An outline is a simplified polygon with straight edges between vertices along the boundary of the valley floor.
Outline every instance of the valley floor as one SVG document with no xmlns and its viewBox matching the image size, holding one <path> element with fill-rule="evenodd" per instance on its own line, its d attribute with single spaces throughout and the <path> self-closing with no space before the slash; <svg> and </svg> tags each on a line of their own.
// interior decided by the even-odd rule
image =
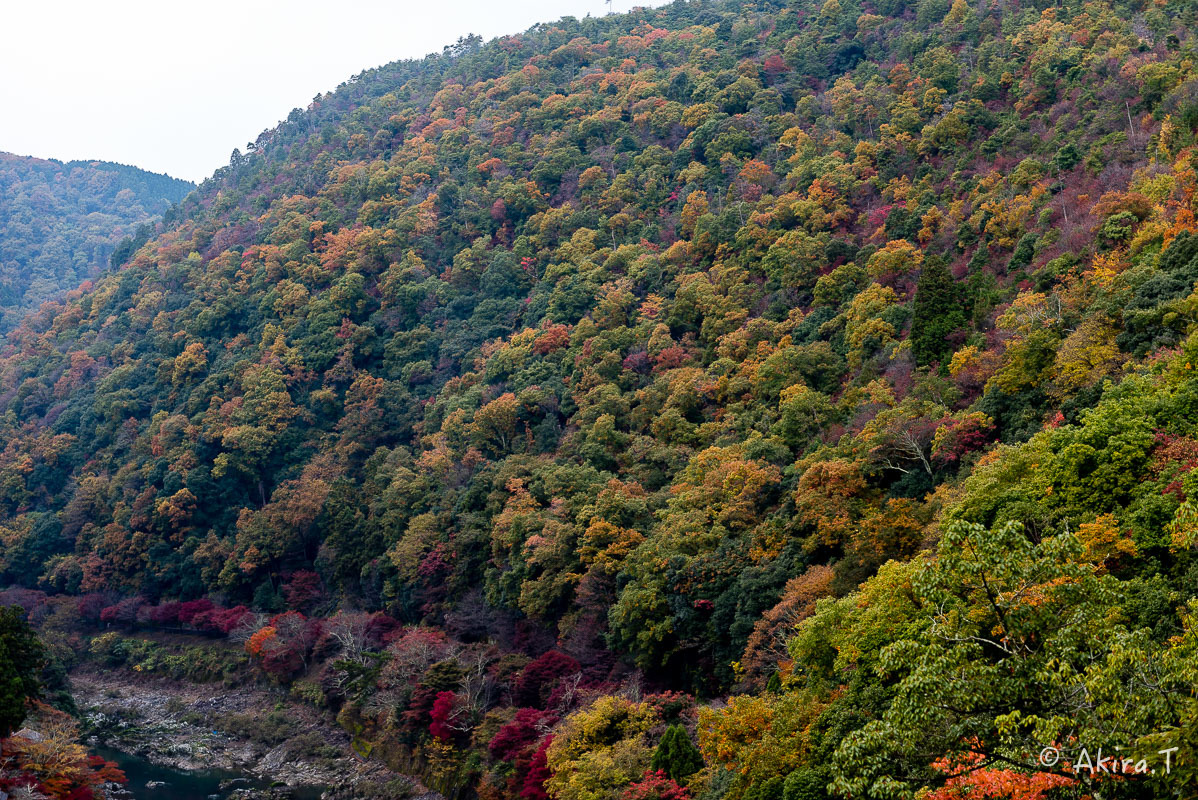
<svg viewBox="0 0 1198 800">
<path fill-rule="evenodd" d="M 181 770 L 233 770 L 291 787 L 328 786 L 324 796 L 329 800 L 356 798 L 437 798 L 413 779 L 397 775 L 378 763 L 362 761 L 352 752 L 348 735 L 316 710 L 267 689 L 248 687 L 229 689 L 209 684 L 193 684 L 134 673 L 123 669 L 107 670 L 87 664 L 71 673 L 74 696 L 93 743 L 142 757 L 153 763 Z"/>
</svg>

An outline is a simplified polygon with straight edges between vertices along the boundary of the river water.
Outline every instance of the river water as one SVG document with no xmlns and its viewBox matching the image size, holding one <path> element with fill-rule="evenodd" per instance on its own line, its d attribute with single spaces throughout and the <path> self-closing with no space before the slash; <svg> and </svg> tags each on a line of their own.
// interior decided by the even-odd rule
<svg viewBox="0 0 1198 800">
<path fill-rule="evenodd" d="M 116 763 L 127 776 L 128 782 L 125 788 L 135 800 L 209 800 L 213 798 L 227 798 L 236 788 L 267 788 L 269 783 L 253 776 L 225 770 L 202 770 L 184 771 L 155 764 L 139 756 L 108 748 L 96 746 L 88 748 L 91 752 Z M 305 787 L 291 787 L 291 797 L 295 800 L 319 800 L 323 791 L 322 787 Z M 242 779 L 225 790 L 220 789 L 221 782 Z M 147 788 L 148 782 L 164 784 Z"/>
</svg>

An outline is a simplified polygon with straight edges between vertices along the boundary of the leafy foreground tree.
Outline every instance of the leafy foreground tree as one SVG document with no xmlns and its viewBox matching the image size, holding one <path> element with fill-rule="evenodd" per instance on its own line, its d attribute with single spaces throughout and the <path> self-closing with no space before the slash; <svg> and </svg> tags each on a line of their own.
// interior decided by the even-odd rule
<svg viewBox="0 0 1198 800">
<path fill-rule="evenodd" d="M 39 735 L 34 738 L 14 737 L 4 741 L 5 760 L 0 769 L 0 792 L 8 792 L 8 797 L 29 799 L 48 798 L 55 800 L 102 800 L 108 796 L 105 785 L 126 783 L 126 777 L 116 764 L 98 756 L 89 755 L 85 747 L 79 744 L 79 727 L 69 715 L 40 702 L 31 703 L 33 713 L 30 720 Z"/>
<path fill-rule="evenodd" d="M 851 797 L 910 798 L 936 786 L 934 797 L 1081 796 L 1159 796 L 1193 784 L 1198 631 L 1194 602 L 1183 615 L 1181 635 L 1163 641 L 1150 630 L 1128 624 L 1128 587 L 1102 569 L 1079 536 L 1067 531 L 1035 541 L 1017 521 L 992 528 L 959 520 L 947 524 L 935 557 L 910 565 L 889 564 L 857 594 L 839 601 L 823 601 L 789 644 L 796 665 L 779 700 L 740 698 L 723 711 L 703 714 L 700 739 L 709 767 L 699 783 L 718 783 L 718 767 L 738 772 L 729 795 L 754 796 L 775 779 L 800 789 Z"/>
<path fill-rule="evenodd" d="M 894 699 L 883 716 L 849 736 L 836 752 L 835 788 L 853 796 L 906 796 L 918 787 L 934 783 L 945 770 L 941 757 L 950 752 L 972 769 L 1053 769 L 1036 761 L 1044 747 L 1058 747 L 1065 752 L 1102 745 L 1109 755 L 1118 747 L 1140 759 L 1159 760 L 1155 746 L 1144 741 L 1164 719 L 1179 724 L 1177 703 L 1190 694 L 1177 673 L 1162 673 L 1144 632 L 1129 631 L 1120 619 L 1118 580 L 1098 573 L 1077 537 L 1067 533 L 1033 542 L 1020 524 L 1012 522 L 993 530 L 959 521 L 947 527 L 936 559 L 917 575 L 912 586 L 931 622 L 921 637 L 897 641 L 882 650 L 878 673 L 896 679 Z"/>
</svg>

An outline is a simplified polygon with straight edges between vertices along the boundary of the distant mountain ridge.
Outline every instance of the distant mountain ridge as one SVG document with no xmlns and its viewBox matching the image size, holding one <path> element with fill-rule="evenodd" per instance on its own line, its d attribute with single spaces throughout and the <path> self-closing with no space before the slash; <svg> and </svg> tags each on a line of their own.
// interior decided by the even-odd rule
<svg viewBox="0 0 1198 800">
<path fill-rule="evenodd" d="M 160 216 L 194 189 L 193 183 L 126 165 L 96 160 L 61 161 L 0 153 L 0 330 L 11 328 L 25 312 L 99 274 L 108 264 L 111 253 L 120 241 L 136 233 L 138 226 Z"/>
</svg>

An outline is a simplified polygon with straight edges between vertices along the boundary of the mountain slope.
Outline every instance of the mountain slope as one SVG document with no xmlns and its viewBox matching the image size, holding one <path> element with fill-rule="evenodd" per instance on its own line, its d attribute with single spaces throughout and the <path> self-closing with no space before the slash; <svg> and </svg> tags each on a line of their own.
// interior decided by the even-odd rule
<svg viewBox="0 0 1198 800">
<path fill-rule="evenodd" d="M 264 135 L 168 215 L 161 231 L 114 274 L 33 316 L 8 336 L 0 365 L 3 579 L 70 593 L 126 592 L 125 619 L 163 600 L 211 598 L 264 613 L 355 606 L 513 652 L 479 666 L 509 699 L 481 699 L 441 632 L 424 630 L 423 669 L 327 693 L 359 733 L 432 770 L 454 764 L 453 790 L 482 785 L 495 796 L 617 797 L 639 776 L 666 722 L 695 723 L 666 697 L 635 704 L 615 692 L 633 669 L 657 686 L 705 694 L 754 690 L 721 714 L 702 715 L 703 791 L 772 800 L 788 785 L 873 797 L 943 782 L 949 755 L 978 769 L 1067 735 L 1075 683 L 1046 711 L 1040 682 L 1069 670 L 1117 684 L 1068 660 L 1080 651 L 1113 665 L 1132 652 L 1164 664 L 1169 636 L 1190 636 L 1185 601 L 1195 593 L 1187 520 L 1196 415 L 1188 362 L 1196 311 L 1194 13 L 1191 4 L 1103 4 L 685 3 L 603 19 L 564 20 L 486 44 L 466 38 L 440 56 L 364 73 Z M 938 652 L 939 608 L 960 607 L 953 621 L 988 619 L 968 578 L 994 569 L 1019 599 L 1023 641 L 1037 653 L 1053 628 L 1039 606 L 1071 613 L 1109 638 L 1053 640 L 1060 648 L 1019 662 L 1018 694 L 924 728 L 912 692 L 953 685 L 952 664 L 1003 661 L 1001 625 L 954 632 L 981 650 Z M 254 654 L 277 676 L 304 675 L 311 631 L 286 615 L 255 621 Z M 586 738 L 615 718 L 636 775 L 603 776 L 606 742 Z M 1118 733 L 1126 743 L 1182 719 L 1173 707 Z M 1008 710 L 1054 719 L 1013 741 Z M 1007 686 L 998 671 L 970 673 L 969 692 Z M 575 716 L 579 689 L 608 696 Z M 1030 570 L 1013 574 L 996 542 Z M 923 681 L 896 695 L 904 669 Z M 1093 713 L 1102 731 L 1118 698 Z"/>
<path fill-rule="evenodd" d="M 135 233 L 138 226 L 165 212 L 169 204 L 178 202 L 195 187 L 187 182 L 113 163 L 72 161 L 65 163 L 0 153 L 0 329 L 8 330 L 27 312 L 46 300 L 77 286 L 106 268 L 116 244 Z"/>
</svg>

